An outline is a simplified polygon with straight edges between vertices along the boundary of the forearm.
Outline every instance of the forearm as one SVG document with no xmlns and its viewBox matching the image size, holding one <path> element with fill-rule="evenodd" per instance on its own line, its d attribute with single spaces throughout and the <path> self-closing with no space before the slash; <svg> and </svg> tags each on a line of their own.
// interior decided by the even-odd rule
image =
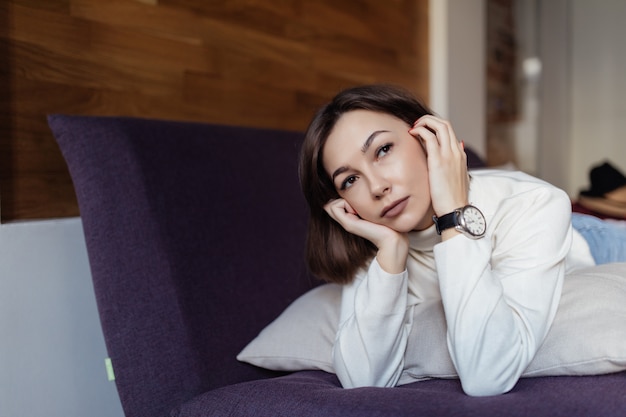
<svg viewBox="0 0 626 417">
<path fill-rule="evenodd" d="M 387 274 L 375 259 L 369 269 L 367 276 L 362 279 L 359 284 L 352 287 L 345 288 L 342 297 L 342 316 L 333 351 L 333 360 L 336 373 L 343 386 L 347 388 L 366 386 L 394 386 L 400 377 L 404 363 L 404 354 L 410 330 L 411 314 L 407 314 L 407 271 L 397 274 Z"/>
<path fill-rule="evenodd" d="M 500 394 L 509 391 L 515 384 L 532 359 L 543 340 L 553 318 L 559 298 L 563 272 L 558 263 L 532 266 L 503 278 L 504 271 L 498 270 L 499 276 L 492 270 L 490 245 L 488 240 L 469 241 L 462 236 L 435 248 L 437 268 L 440 274 L 440 285 L 448 329 L 448 345 L 450 353 L 466 393 L 479 396 Z"/>
</svg>

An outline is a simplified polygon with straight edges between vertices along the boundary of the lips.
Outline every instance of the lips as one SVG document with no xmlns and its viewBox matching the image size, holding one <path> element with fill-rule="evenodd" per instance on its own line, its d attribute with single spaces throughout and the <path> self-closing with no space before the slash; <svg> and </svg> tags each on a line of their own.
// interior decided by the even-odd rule
<svg viewBox="0 0 626 417">
<path fill-rule="evenodd" d="M 407 206 L 409 197 L 405 197 L 405 198 L 398 200 L 387 206 L 383 210 L 380 217 L 392 218 L 400 214 Z"/>
</svg>

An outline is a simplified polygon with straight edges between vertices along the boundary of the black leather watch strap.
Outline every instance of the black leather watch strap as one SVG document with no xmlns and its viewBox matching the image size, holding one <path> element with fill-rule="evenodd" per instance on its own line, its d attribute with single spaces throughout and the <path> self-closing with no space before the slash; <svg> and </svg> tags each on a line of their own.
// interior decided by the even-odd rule
<svg viewBox="0 0 626 417">
<path fill-rule="evenodd" d="M 440 235 L 443 231 L 456 226 L 456 217 L 458 214 L 458 209 L 452 212 L 442 216 L 441 217 L 433 216 L 433 218 L 436 228 L 438 234 Z"/>
</svg>

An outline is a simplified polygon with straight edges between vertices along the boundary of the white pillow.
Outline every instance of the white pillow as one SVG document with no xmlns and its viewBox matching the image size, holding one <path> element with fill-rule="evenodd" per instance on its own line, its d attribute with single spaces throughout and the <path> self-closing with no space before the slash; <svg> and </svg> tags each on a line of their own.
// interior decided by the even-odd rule
<svg viewBox="0 0 626 417">
<path fill-rule="evenodd" d="M 565 278 L 562 297 L 554 322 L 545 341 L 522 376 L 575 375 L 602 374 L 626 370 L 626 263 L 595 266 L 579 270 Z M 338 284 L 325 284 L 310 291 L 295 301 L 274 321 L 243 349 L 236 359 L 267 369 L 286 371 L 318 369 L 334 373 L 331 357 L 339 315 L 341 288 Z M 434 377 L 441 378 L 453 378 L 457 376 L 447 349 L 445 320 L 441 301 L 426 301 L 415 307 L 413 325 L 408 341 L 404 371 L 399 383 L 403 384 Z"/>
</svg>

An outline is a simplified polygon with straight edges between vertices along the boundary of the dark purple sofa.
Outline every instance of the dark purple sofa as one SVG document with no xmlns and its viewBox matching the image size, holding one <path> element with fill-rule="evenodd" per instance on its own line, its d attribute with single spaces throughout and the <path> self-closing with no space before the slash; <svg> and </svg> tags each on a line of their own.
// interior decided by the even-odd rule
<svg viewBox="0 0 626 417">
<path fill-rule="evenodd" d="M 127 118 L 86 117 L 54 115 L 48 121 L 69 167 L 78 198 L 101 322 L 123 408 L 128 417 L 191 416 L 342 416 L 561 416 L 626 417 L 626 373 L 579 377 L 547 377 L 522 379 L 508 395 L 477 398 L 465 396 L 457 380 L 430 380 L 393 388 L 342 389 L 335 376 L 318 370 L 281 374 L 238 362 L 235 355 L 298 296 L 320 283 L 307 273 L 303 260 L 306 207 L 298 186 L 296 162 L 302 133 L 190 123 Z"/>
</svg>

